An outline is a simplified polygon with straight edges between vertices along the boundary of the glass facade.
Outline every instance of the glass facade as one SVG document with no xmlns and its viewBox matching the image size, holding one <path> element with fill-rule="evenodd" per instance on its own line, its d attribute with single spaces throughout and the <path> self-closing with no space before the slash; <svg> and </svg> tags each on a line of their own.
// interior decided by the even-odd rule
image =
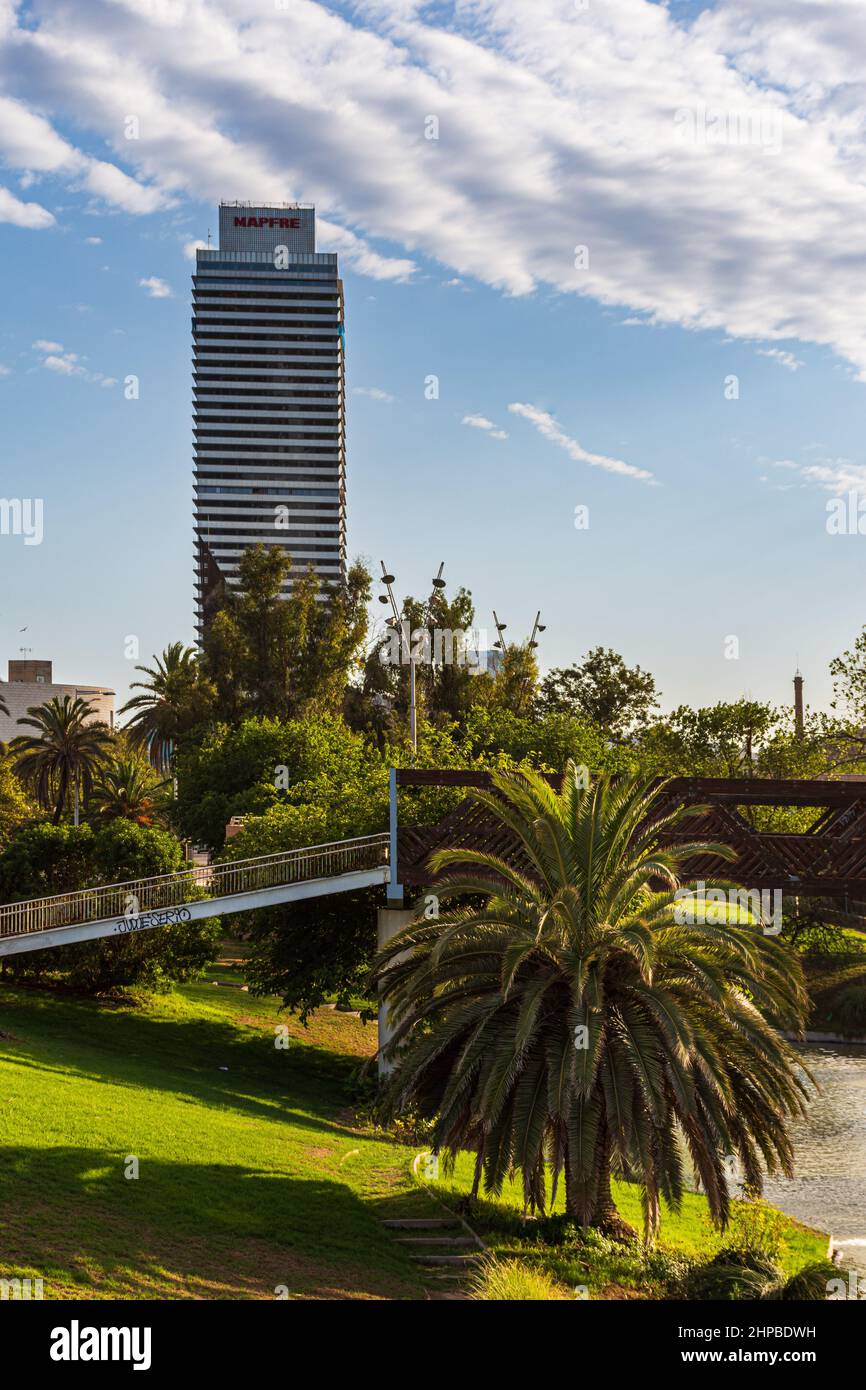
<svg viewBox="0 0 866 1390">
<path fill-rule="evenodd" d="M 195 560 L 197 625 L 199 636 L 218 608 L 225 586 L 235 584 L 240 555 L 251 544 L 279 545 L 292 556 L 293 569 L 285 590 L 311 564 L 324 581 L 345 577 L 344 295 L 336 255 L 315 252 L 315 210 L 304 205 L 258 206 L 228 202 L 220 206 L 220 247 L 198 251 L 193 283 Z"/>
</svg>

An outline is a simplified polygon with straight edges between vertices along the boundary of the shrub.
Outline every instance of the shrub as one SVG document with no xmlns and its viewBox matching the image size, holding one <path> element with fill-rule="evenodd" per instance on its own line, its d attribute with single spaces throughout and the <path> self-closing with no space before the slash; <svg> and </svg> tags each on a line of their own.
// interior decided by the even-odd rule
<svg viewBox="0 0 866 1390">
<path fill-rule="evenodd" d="M 216 957 L 221 934 L 219 919 L 212 918 L 185 924 L 153 928 L 116 938 L 107 937 L 36 952 L 22 953 L 3 962 L 12 976 L 19 979 L 43 980 L 53 978 L 73 990 L 95 996 L 112 994 L 131 987 L 155 991 L 166 991 L 171 984 L 197 978 Z"/>
<path fill-rule="evenodd" d="M 376 947 L 376 912 L 379 895 L 373 888 L 352 893 L 334 894 L 257 910 L 238 920 L 238 926 L 251 941 L 250 953 L 245 964 L 245 976 L 254 995 L 280 995 L 285 1008 L 298 1012 L 305 1023 L 309 1013 L 335 994 L 339 1003 L 348 1002 L 352 995 L 363 994 L 367 985 L 367 964 Z"/>
<path fill-rule="evenodd" d="M 323 715 L 300 720 L 249 718 L 233 729 L 221 725 L 199 745 L 186 748 L 177 758 L 178 798 L 172 811 L 182 834 L 217 851 L 223 847 L 226 822 L 235 814 L 257 819 L 230 848 L 230 858 L 266 852 L 258 843 L 264 839 L 277 850 L 377 830 L 387 825 L 388 773 L 386 760 L 335 716 Z"/>
<path fill-rule="evenodd" d="M 756 1252 L 726 1246 L 707 1264 L 693 1270 L 686 1283 L 686 1295 L 689 1299 L 722 1301 L 741 1300 L 772 1301 L 822 1301 L 828 1298 L 828 1281 L 839 1273 L 830 1261 L 820 1261 L 806 1267 L 787 1280 L 778 1265 L 766 1256 Z"/>
<path fill-rule="evenodd" d="M 468 1288 L 469 1298 L 478 1301 L 564 1301 L 570 1298 L 569 1292 L 544 1272 L 517 1260 L 492 1258 L 485 1261 L 473 1275 Z"/>
<path fill-rule="evenodd" d="M 730 1301 L 744 1299 L 763 1299 L 769 1291 L 780 1284 L 780 1271 L 774 1261 L 753 1251 L 726 1246 L 708 1263 L 695 1269 L 687 1279 L 687 1297 L 696 1300 Z"/>
<path fill-rule="evenodd" d="M 835 1027 L 843 1036 L 852 1037 L 866 1034 L 866 985 L 852 985 L 840 992 L 832 1002 L 832 1019 Z"/>
<path fill-rule="evenodd" d="M 762 1256 L 771 1261 L 777 1261 L 784 1249 L 786 1224 L 784 1215 L 760 1199 L 756 1198 L 743 1201 L 737 1201 L 732 1204 L 731 1216 L 726 1235 L 726 1246 L 732 1250 Z"/>
<path fill-rule="evenodd" d="M 24 829 L 0 857 L 0 898 L 5 901 L 18 901 L 108 883 L 172 873 L 182 867 L 181 846 L 170 833 L 118 819 L 98 828 L 42 823 Z M 218 920 L 207 920 L 134 932 L 121 938 L 107 937 L 3 958 L 3 973 L 18 979 L 42 980 L 49 978 L 86 993 L 102 994 L 131 986 L 163 990 L 171 982 L 195 978 L 216 955 L 220 932 Z"/>
</svg>

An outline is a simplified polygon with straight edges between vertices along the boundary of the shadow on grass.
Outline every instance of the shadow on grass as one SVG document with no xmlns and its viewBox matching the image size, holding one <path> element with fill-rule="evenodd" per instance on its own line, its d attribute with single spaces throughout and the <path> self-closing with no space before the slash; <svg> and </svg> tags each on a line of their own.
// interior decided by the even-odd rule
<svg viewBox="0 0 866 1390">
<path fill-rule="evenodd" d="M 190 1015 L 189 1019 L 150 1015 L 130 1008 L 104 1009 L 90 1000 L 69 1000 L 43 992 L 0 989 L 0 1026 L 12 1033 L 14 1043 L 3 1046 L 3 1064 L 63 1074 L 71 1070 L 81 1079 L 183 1095 L 207 1106 L 233 1109 L 246 1115 L 273 1120 L 301 1109 L 305 1127 L 330 1132 L 341 1127 L 327 1122 L 328 1111 L 335 1115 L 347 1103 L 349 1081 L 358 1061 L 320 1046 L 293 1041 L 286 1050 L 275 1048 L 272 1030 L 243 1029 L 231 1014 L 224 1021 Z"/>
<path fill-rule="evenodd" d="M 293 1298 L 414 1298 L 419 1292 L 417 1276 L 406 1254 L 381 1227 L 373 1211 L 340 1182 L 323 1178 L 300 1179 L 264 1173 L 239 1165 L 202 1165 L 142 1160 L 138 1179 L 126 1179 L 122 1155 L 101 1149 L 61 1147 L 41 1149 L 10 1146 L 0 1149 L 0 1277 L 32 1275 L 44 1278 L 45 1297 L 274 1298 L 282 1285 Z"/>
</svg>

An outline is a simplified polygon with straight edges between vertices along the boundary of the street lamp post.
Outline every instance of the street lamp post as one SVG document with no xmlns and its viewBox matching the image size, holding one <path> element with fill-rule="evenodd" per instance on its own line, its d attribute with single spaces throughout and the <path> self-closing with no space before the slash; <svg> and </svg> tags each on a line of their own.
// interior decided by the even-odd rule
<svg viewBox="0 0 866 1390">
<path fill-rule="evenodd" d="M 387 571 L 384 561 L 380 561 L 382 572 L 380 581 L 385 587 L 386 593 L 379 596 L 379 602 L 386 605 L 390 604 L 393 616 L 391 623 L 395 630 L 400 633 L 401 651 L 406 647 L 408 654 L 410 693 L 410 738 L 414 762 L 417 755 L 417 711 L 416 688 L 416 661 L 412 648 L 410 637 L 404 630 L 399 608 L 392 587 L 396 581 L 395 576 Z M 443 577 L 444 565 L 443 560 L 436 575 L 431 582 L 434 593 L 444 589 L 446 583 Z"/>
<path fill-rule="evenodd" d="M 508 645 L 504 634 L 508 625 L 500 621 L 495 610 L 493 610 L 494 623 L 497 633 L 497 639 L 494 643 L 494 648 L 499 650 L 504 657 L 508 650 Z M 538 609 L 530 637 L 527 643 L 527 654 L 538 648 L 538 635 L 546 631 L 546 625 L 541 623 L 541 613 Z M 523 687 L 524 691 L 529 684 L 530 676 L 529 668 L 527 671 Z"/>
</svg>

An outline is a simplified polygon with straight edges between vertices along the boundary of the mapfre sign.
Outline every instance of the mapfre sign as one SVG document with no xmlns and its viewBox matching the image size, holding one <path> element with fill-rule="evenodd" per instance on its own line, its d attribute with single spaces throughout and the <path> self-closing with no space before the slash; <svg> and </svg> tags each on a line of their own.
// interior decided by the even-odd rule
<svg viewBox="0 0 866 1390">
<path fill-rule="evenodd" d="M 234 227 L 261 229 L 268 228 L 291 229 L 298 229 L 302 226 L 300 219 L 296 217 L 272 217 L 234 216 Z"/>
</svg>

